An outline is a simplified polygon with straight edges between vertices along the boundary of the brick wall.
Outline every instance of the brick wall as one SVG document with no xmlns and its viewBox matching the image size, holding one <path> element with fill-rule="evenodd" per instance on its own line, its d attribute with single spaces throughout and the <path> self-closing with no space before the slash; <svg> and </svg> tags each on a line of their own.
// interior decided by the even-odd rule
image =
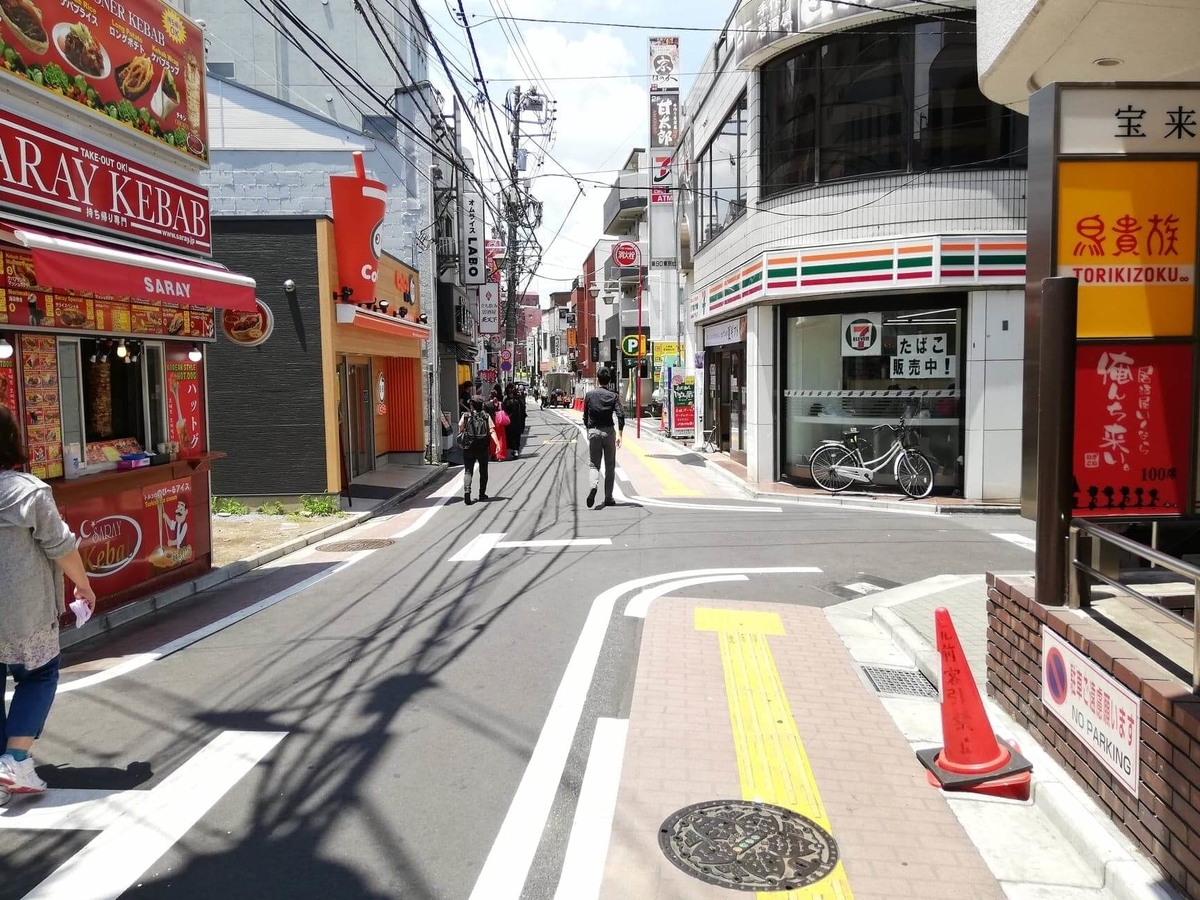
<svg viewBox="0 0 1200 900">
<path fill-rule="evenodd" d="M 1200 897 L 1200 700 L 1188 687 L 1119 639 L 1111 631 L 1064 607 L 1044 607 L 1033 599 L 1033 579 L 988 575 L 988 692 L 1096 797 L 1115 823 L 1153 860 L 1172 885 L 1189 897 Z M 1139 797 L 1134 797 L 1107 772 L 1097 757 L 1056 718 L 1048 714 L 1040 700 L 1042 633 L 1044 623 L 1141 698 Z"/>
</svg>

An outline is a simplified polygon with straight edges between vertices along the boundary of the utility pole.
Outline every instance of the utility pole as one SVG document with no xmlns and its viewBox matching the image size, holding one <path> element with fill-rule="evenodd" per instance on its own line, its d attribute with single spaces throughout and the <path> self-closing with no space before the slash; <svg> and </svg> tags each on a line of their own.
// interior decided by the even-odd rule
<svg viewBox="0 0 1200 900">
<path fill-rule="evenodd" d="M 505 313 L 504 341 L 506 345 L 515 345 L 518 296 L 518 226 L 521 208 L 519 177 L 519 153 L 521 134 L 522 90 L 518 84 L 510 94 L 509 111 L 512 117 L 510 183 L 505 206 L 507 226 L 507 303 Z M 512 379 L 511 370 L 507 380 Z"/>
</svg>

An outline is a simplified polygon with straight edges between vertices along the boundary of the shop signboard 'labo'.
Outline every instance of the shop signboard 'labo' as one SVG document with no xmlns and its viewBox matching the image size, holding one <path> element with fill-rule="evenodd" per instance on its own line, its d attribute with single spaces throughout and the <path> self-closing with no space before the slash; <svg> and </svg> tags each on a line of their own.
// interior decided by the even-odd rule
<svg viewBox="0 0 1200 900">
<path fill-rule="evenodd" d="M 0 113 L 0 204 L 90 226 L 134 238 L 204 253 L 211 251 L 210 212 L 207 192 L 78 139 L 67 140 L 57 131 L 6 111 Z"/>
<path fill-rule="evenodd" d="M 161 0 L 99 0 L 95 3 L 46 0 L 6 0 L 0 7 L 0 82 L 43 99 L 49 97 L 117 128 L 201 162 L 208 159 L 204 73 L 204 38 L 201 28 Z"/>
<path fill-rule="evenodd" d="M 477 191 L 465 191 L 463 195 L 463 230 L 461 252 L 462 263 L 461 267 L 462 283 L 468 286 L 483 285 L 487 275 L 485 263 L 485 232 L 482 197 Z"/>
</svg>

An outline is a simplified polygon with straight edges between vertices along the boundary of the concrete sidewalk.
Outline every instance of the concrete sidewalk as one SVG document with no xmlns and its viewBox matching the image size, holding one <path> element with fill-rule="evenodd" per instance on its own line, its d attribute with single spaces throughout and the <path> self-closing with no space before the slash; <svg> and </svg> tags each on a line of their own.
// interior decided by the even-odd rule
<svg viewBox="0 0 1200 900">
<path fill-rule="evenodd" d="M 987 588 L 985 575 L 943 575 L 827 608 L 826 615 L 860 662 L 870 662 L 883 644 L 900 654 L 884 664 L 915 665 L 935 687 L 940 687 L 941 667 L 935 648 L 934 610 L 942 606 L 949 611 L 974 678 L 986 698 L 987 630 Z M 1076 887 L 1095 886 L 1096 896 L 1133 900 L 1178 900 L 1149 861 L 1112 824 L 1097 804 L 1040 747 L 1033 736 L 1021 730 L 994 702 L 985 703 L 995 733 L 1019 745 L 1023 754 L 1033 762 L 1033 801 L 1024 825 L 1031 832 L 1043 830 L 1067 853 L 1085 882 Z M 885 703 L 915 746 L 941 744 L 938 704 L 888 698 Z M 1028 895 L 1011 889 L 1000 867 L 1007 864 L 1001 854 L 985 855 L 1010 896 L 1076 898 L 1076 893 L 1058 891 Z M 964 824 L 971 812 L 957 808 L 963 801 L 954 797 L 951 801 Z"/>
</svg>

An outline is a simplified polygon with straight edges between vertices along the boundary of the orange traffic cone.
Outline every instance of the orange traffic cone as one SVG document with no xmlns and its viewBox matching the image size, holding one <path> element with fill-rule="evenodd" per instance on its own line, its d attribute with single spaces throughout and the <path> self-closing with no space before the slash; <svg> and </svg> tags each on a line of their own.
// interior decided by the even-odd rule
<svg viewBox="0 0 1200 900">
<path fill-rule="evenodd" d="M 994 733 L 949 613 L 944 607 L 934 611 L 937 647 L 941 660 L 941 708 L 943 747 L 919 751 L 917 757 L 927 769 L 930 783 L 946 790 L 969 791 L 1025 801 L 1030 796 L 1032 764 L 1014 748 L 1000 741 Z"/>
</svg>

